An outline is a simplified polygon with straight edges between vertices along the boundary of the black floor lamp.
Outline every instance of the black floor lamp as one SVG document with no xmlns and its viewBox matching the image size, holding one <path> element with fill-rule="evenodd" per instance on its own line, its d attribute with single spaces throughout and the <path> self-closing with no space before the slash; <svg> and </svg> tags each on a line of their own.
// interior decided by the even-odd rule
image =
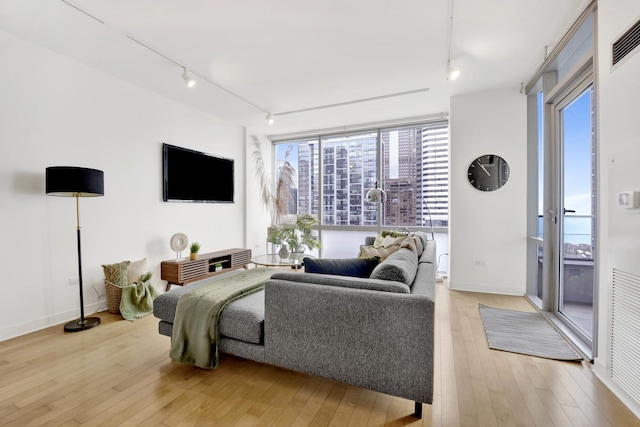
<svg viewBox="0 0 640 427">
<path fill-rule="evenodd" d="M 76 332 L 92 328 L 100 324 L 100 318 L 96 317 L 91 317 L 85 318 L 84 313 L 82 268 L 81 255 L 81 234 L 79 210 L 79 197 L 98 197 L 104 195 L 104 175 L 102 171 L 94 169 L 76 167 L 60 166 L 46 168 L 46 194 L 52 196 L 75 197 L 76 201 L 78 266 L 79 276 L 79 288 L 81 317 L 71 322 L 67 323 L 64 327 L 65 332 Z"/>
</svg>

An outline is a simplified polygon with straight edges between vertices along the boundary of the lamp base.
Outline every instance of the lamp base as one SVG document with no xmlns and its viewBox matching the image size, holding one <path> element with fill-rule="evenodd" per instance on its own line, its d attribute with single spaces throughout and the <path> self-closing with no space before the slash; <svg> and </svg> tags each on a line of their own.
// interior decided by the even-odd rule
<svg viewBox="0 0 640 427">
<path fill-rule="evenodd" d="M 79 319 L 70 322 L 64 325 L 64 332 L 77 332 L 93 328 L 99 325 L 101 319 L 96 317 L 89 317 L 84 319 L 84 323 Z"/>
</svg>

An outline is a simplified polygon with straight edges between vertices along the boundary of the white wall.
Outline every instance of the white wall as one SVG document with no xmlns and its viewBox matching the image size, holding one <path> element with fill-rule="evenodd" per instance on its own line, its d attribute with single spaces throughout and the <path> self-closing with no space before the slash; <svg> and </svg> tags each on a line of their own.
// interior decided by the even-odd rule
<svg viewBox="0 0 640 427">
<path fill-rule="evenodd" d="M 69 284 L 69 279 L 77 277 L 75 206 L 73 199 L 45 196 L 45 167 L 57 165 L 81 166 L 102 169 L 105 174 L 105 197 L 80 199 L 86 313 L 106 307 L 104 302 L 101 264 L 146 258 L 160 288 L 159 263 L 174 256 L 169 247 L 169 238 L 176 232 L 185 232 L 190 240 L 202 242 L 202 252 L 243 246 L 245 242 L 245 140 L 244 129 L 139 88 L 6 33 L 0 32 L 0 142 L 2 150 L 0 165 L 0 222 L 2 273 L 0 284 L 0 341 L 79 316 L 78 288 Z M 162 141 L 235 159 L 236 204 L 162 203 Z"/>
<path fill-rule="evenodd" d="M 611 72 L 611 43 L 621 36 L 630 26 L 640 20 L 640 3 L 636 0 L 598 0 L 598 107 L 600 200 L 599 205 L 599 252 L 600 260 L 598 272 L 599 285 L 598 302 L 598 355 L 594 365 L 597 373 L 628 405 L 636 414 L 640 416 L 640 403 L 627 397 L 609 380 L 610 362 L 609 352 L 611 317 L 611 270 L 616 268 L 640 275 L 640 214 L 626 214 L 614 205 L 619 191 L 633 190 L 640 191 L 640 179 L 637 166 L 640 162 L 640 122 L 638 118 L 638 105 L 640 98 L 640 53 L 630 56 L 616 71 Z"/>
<path fill-rule="evenodd" d="M 450 268 L 449 287 L 458 290 L 519 295 L 524 295 L 526 288 L 526 146 L 526 98 L 515 88 L 454 96 L 451 100 L 450 123 L 450 216 L 449 239 Z M 510 177 L 506 185 L 497 191 L 483 192 L 472 187 L 467 178 L 468 165 L 476 158 L 486 154 L 495 154 L 504 158 L 510 166 Z"/>
</svg>

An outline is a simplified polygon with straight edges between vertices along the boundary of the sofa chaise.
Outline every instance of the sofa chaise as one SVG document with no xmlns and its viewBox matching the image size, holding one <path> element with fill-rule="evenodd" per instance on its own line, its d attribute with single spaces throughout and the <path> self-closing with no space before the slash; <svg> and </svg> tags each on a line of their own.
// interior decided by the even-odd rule
<svg viewBox="0 0 640 427">
<path fill-rule="evenodd" d="M 412 245 L 396 250 L 375 267 L 369 278 L 317 273 L 274 272 L 262 290 L 231 302 L 222 310 L 219 320 L 219 351 L 245 358 L 323 377 L 415 401 L 415 416 L 421 418 L 423 403 L 432 403 L 433 394 L 434 328 L 434 309 L 436 274 L 436 245 L 423 233 L 415 233 L 419 249 Z M 181 295 L 202 284 L 196 281 L 188 286 L 174 289 L 161 295 L 154 301 L 154 314 L 159 320 L 159 333 L 171 337 L 176 306 Z M 337 263 L 327 260 L 334 270 Z M 366 243 L 371 244 L 374 239 L 368 238 Z"/>
</svg>

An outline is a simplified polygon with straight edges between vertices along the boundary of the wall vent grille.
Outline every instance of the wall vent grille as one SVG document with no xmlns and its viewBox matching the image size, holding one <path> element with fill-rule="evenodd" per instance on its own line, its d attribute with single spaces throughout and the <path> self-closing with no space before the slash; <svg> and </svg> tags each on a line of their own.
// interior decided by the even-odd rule
<svg viewBox="0 0 640 427">
<path fill-rule="evenodd" d="M 612 44 L 612 66 L 616 65 L 629 54 L 635 51 L 638 46 L 640 46 L 640 21 L 639 21 L 631 27 L 628 31 Z"/>
<path fill-rule="evenodd" d="M 637 365 L 640 348 L 640 335 L 637 327 L 640 323 L 640 276 L 619 270 L 614 268 L 612 284 L 612 310 L 611 335 L 611 378 L 638 403 L 640 403 L 640 371 Z"/>
</svg>

